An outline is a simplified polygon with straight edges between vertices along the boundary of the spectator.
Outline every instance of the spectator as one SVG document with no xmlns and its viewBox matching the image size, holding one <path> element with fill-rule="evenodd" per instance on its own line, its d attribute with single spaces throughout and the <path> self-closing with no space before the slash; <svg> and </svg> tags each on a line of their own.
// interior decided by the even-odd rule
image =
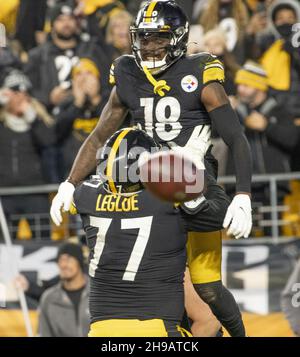
<svg viewBox="0 0 300 357">
<path fill-rule="evenodd" d="M 290 172 L 290 155 L 298 140 L 298 134 L 293 123 L 291 115 L 278 103 L 274 97 L 268 94 L 267 76 L 262 67 L 255 63 L 248 61 L 242 69 L 237 72 L 236 79 L 238 98 L 236 109 L 242 123 L 245 127 L 245 133 L 247 137 L 251 148 L 253 159 L 253 174 L 266 174 Z M 258 183 L 252 185 L 253 201 L 265 204 L 269 204 L 269 188 L 268 184 Z M 281 182 L 278 186 L 278 196 L 279 204 L 288 190 L 288 185 Z M 229 173 L 233 172 L 231 167 Z"/>
<path fill-rule="evenodd" d="M 63 3 L 52 8 L 50 16 L 52 29 L 50 39 L 44 44 L 30 51 L 28 64 L 26 65 L 25 69 L 33 84 L 33 94 L 50 109 L 61 104 L 71 93 L 71 74 L 73 66 L 78 62 L 78 58 L 83 56 L 85 57 L 94 50 L 92 42 L 87 42 L 83 41 L 79 38 L 80 30 L 72 9 L 70 6 Z"/>
<path fill-rule="evenodd" d="M 99 119 L 100 114 L 102 110 L 104 102 L 101 96 L 100 77 L 100 73 L 95 64 L 90 60 L 86 58 L 81 60 L 73 69 L 73 79 L 72 96 L 65 101 L 59 108 L 59 113 L 57 116 L 57 123 L 56 128 L 58 143 L 62 150 L 64 161 L 64 173 L 67 173 L 71 169 L 74 159 L 82 144 L 95 127 Z"/>
<path fill-rule="evenodd" d="M 233 53 L 238 63 L 243 64 L 247 56 L 245 42 L 245 38 L 249 17 L 247 8 L 243 1 L 237 0 L 209 0 L 206 8 L 205 8 L 200 16 L 200 23 L 203 27 L 204 33 L 217 27 L 220 27 L 226 34 L 227 50 Z"/>
<path fill-rule="evenodd" d="M 41 298 L 40 306 L 39 325 L 39 335 L 42 337 L 86 337 L 88 333 L 90 321 L 89 315 L 88 300 L 89 291 L 88 284 L 88 280 L 84 273 L 84 261 L 82 249 L 80 245 L 72 243 L 65 243 L 59 248 L 57 260 L 60 278 L 60 282 L 54 286 L 45 291 Z"/>
<path fill-rule="evenodd" d="M 260 60 L 268 75 L 270 89 L 273 95 L 275 95 L 279 103 L 289 108 L 292 114 L 295 118 L 300 117 L 299 91 L 300 87 L 300 53 L 299 48 L 293 47 L 292 40 L 294 33 L 292 29 L 293 24 L 300 22 L 300 7 L 299 3 L 293 0 L 281 0 L 276 2 L 269 8 L 269 20 L 271 24 L 272 32 L 262 38 L 259 44 L 260 52 L 262 56 Z"/>
<path fill-rule="evenodd" d="M 83 15 L 87 18 L 88 26 L 88 31 L 92 37 L 93 36 L 98 37 L 103 44 L 105 41 L 106 31 L 109 20 L 111 16 L 116 14 L 117 12 L 125 9 L 125 8 L 121 1 L 113 0 L 80 0 L 76 12 Z"/>
<path fill-rule="evenodd" d="M 248 24 L 247 28 L 247 32 L 251 34 L 256 34 L 265 30 L 266 30 L 268 24 L 267 17 L 267 9 L 270 5 L 269 3 L 268 5 L 266 1 L 258 1 L 260 2 L 253 3 L 253 7 L 248 6 L 251 17 Z"/>
<path fill-rule="evenodd" d="M 282 294 L 281 301 L 282 310 L 284 313 L 294 333 L 298 337 L 300 337 L 300 297 L 299 293 L 300 289 L 300 259 L 299 259 L 288 281 Z"/>
<path fill-rule="evenodd" d="M 31 88 L 31 84 L 28 78 L 20 71 L 14 70 L 5 78 L 0 95 L 2 103 L 2 107 L 0 113 L 0 166 L 2 169 L 0 172 L 0 184 L 2 187 L 11 186 L 16 186 L 37 185 L 46 183 L 46 173 L 43 169 L 43 158 L 45 158 L 45 163 L 44 167 L 50 167 L 51 157 L 45 154 L 48 148 L 55 143 L 54 129 L 53 125 L 54 121 L 48 114 L 44 107 L 35 99 L 30 96 L 29 92 Z M 41 195 L 33 195 L 31 196 L 4 197 L 3 200 L 4 209 L 7 215 L 19 214 L 47 213 L 49 209 L 48 197 Z"/>
<path fill-rule="evenodd" d="M 129 29 L 132 21 L 132 17 L 127 11 L 123 10 L 111 16 L 108 23 L 106 37 L 106 43 L 112 46 L 112 51 L 111 58 L 114 59 L 124 54 L 131 54 L 131 45 Z"/>
</svg>

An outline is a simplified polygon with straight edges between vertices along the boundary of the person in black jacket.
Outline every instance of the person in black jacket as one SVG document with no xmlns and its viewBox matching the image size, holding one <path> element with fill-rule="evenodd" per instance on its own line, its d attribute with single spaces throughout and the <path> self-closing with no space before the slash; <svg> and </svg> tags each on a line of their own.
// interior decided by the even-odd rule
<svg viewBox="0 0 300 357">
<path fill-rule="evenodd" d="M 50 15 L 50 20 L 52 28 L 49 40 L 44 44 L 34 49 L 29 52 L 29 60 L 25 68 L 25 72 L 29 77 L 33 85 L 33 93 L 40 101 L 46 105 L 49 110 L 61 104 L 71 93 L 71 73 L 73 68 L 81 57 L 85 57 L 89 56 L 97 59 L 97 65 L 103 72 L 102 65 L 108 73 L 109 64 L 107 62 L 106 56 L 102 50 L 92 41 L 85 41 L 80 38 L 80 27 L 74 15 L 73 10 L 67 3 L 62 3 L 52 8 Z"/>
<path fill-rule="evenodd" d="M 241 70 L 237 72 L 235 81 L 237 85 L 238 101 L 236 110 L 245 128 L 247 137 L 251 147 L 254 160 L 253 165 L 253 173 L 258 174 L 279 173 L 290 172 L 290 153 L 295 146 L 298 140 L 298 136 L 291 114 L 272 97 L 268 93 L 267 77 L 263 68 L 254 62 L 248 61 Z"/>
<path fill-rule="evenodd" d="M 300 112 L 299 98 L 300 76 L 299 28 L 300 16 L 300 6 L 299 1 L 293 0 L 277 0 L 272 3 L 267 12 L 269 25 L 269 30 L 256 35 L 252 50 L 252 58 L 259 61 L 265 69 L 268 75 L 269 89 L 272 94 L 281 105 L 287 106 L 295 118 L 300 118 Z"/>
<path fill-rule="evenodd" d="M 63 160 L 63 179 L 66 174 L 71 169 L 74 159 L 82 144 L 95 127 L 99 119 L 103 106 L 104 101 L 102 101 L 100 79 L 101 75 L 95 63 L 87 58 L 82 58 L 74 68 L 72 74 L 72 95 L 65 100 L 58 108 L 57 113 L 56 134 L 59 147 L 61 148 Z"/>
<path fill-rule="evenodd" d="M 0 96 L 2 99 L 2 106 L 0 110 L 0 187 L 14 187 L 39 185 L 47 183 L 50 179 L 49 175 L 44 171 L 47 166 L 49 168 L 48 174 L 53 174 L 51 168 L 51 157 L 48 150 L 51 146 L 55 144 L 54 127 L 54 120 L 40 103 L 29 94 L 31 88 L 31 84 L 27 77 L 20 71 L 14 69 L 5 79 L 2 87 L 0 91 Z M 9 219 L 14 215 L 24 214 L 26 219 L 26 215 L 36 213 L 46 213 L 49 208 L 48 197 L 43 195 L 28 195 L 24 196 L 8 196 L 2 198 L 4 210 Z M 49 225 L 49 219 L 47 221 Z"/>
</svg>

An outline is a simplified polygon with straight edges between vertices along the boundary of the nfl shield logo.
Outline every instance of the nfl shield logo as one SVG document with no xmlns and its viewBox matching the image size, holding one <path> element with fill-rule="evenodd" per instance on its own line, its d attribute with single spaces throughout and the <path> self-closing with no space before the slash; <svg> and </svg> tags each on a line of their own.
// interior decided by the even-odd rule
<svg viewBox="0 0 300 357">
<path fill-rule="evenodd" d="M 188 75 L 183 78 L 181 82 L 182 89 L 186 92 L 190 93 L 195 91 L 198 87 L 198 81 L 196 77 L 192 75 Z"/>
</svg>

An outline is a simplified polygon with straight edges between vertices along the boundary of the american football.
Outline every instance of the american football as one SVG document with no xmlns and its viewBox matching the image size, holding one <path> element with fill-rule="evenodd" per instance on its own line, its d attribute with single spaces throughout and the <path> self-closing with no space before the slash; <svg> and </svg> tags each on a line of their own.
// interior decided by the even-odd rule
<svg viewBox="0 0 300 357">
<path fill-rule="evenodd" d="M 170 151 L 165 151 L 148 155 L 147 159 L 142 162 L 140 166 L 140 178 L 145 187 L 153 194 L 162 200 L 172 202 L 184 202 L 192 200 L 198 197 L 202 193 L 204 185 L 204 171 L 198 169 L 190 159 L 177 153 Z"/>
</svg>

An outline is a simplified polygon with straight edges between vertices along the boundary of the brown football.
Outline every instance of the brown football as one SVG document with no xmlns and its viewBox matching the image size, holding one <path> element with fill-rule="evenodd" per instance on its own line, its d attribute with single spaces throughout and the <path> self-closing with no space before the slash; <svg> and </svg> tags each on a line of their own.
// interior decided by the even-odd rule
<svg viewBox="0 0 300 357">
<path fill-rule="evenodd" d="M 140 171 L 140 178 L 143 184 L 152 194 L 165 201 L 174 202 L 183 202 L 192 200 L 198 197 L 203 192 L 204 186 L 204 171 L 198 169 L 190 159 L 172 151 L 164 151 L 154 154 L 150 154 L 139 167 Z"/>
</svg>

